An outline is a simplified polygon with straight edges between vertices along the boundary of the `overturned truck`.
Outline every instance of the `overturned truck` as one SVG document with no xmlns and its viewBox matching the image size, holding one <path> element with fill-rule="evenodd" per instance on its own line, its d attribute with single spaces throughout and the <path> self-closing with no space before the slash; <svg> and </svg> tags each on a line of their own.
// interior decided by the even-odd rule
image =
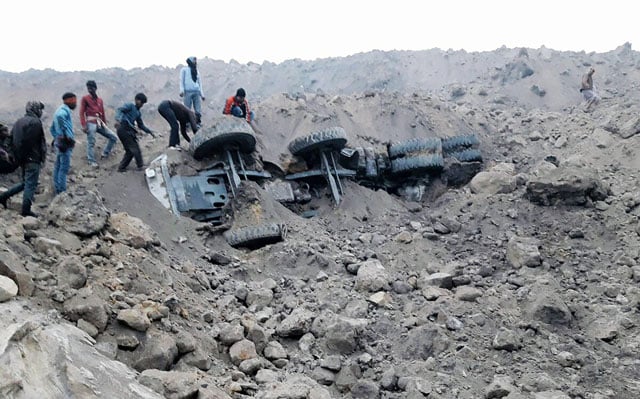
<svg viewBox="0 0 640 399">
<path fill-rule="evenodd" d="M 264 212 L 252 212 L 261 215 L 260 220 L 233 217 L 233 213 L 246 213 L 231 206 L 231 200 L 238 195 L 243 181 L 254 181 L 270 193 L 273 198 L 286 205 L 309 203 L 313 192 L 329 191 L 335 205 L 340 204 L 344 191 L 343 179 L 349 179 L 368 187 L 396 193 L 412 192 L 412 199 L 420 199 L 422 191 L 435 179 L 441 179 L 454 186 L 468 182 L 482 167 L 482 158 L 477 137 L 472 134 L 446 138 L 422 137 L 389 144 L 377 151 L 370 147 L 349 147 L 345 130 L 340 127 L 328 127 L 295 139 L 289 143 L 288 150 L 297 161 L 298 170 L 282 170 L 279 166 L 263 162 L 256 152 L 257 142 L 253 128 L 242 119 L 226 116 L 217 119 L 210 127 L 200 130 L 191 141 L 188 154 L 179 154 L 179 163 L 171 160 L 176 152 L 165 153 L 154 159 L 146 170 L 146 180 L 151 193 L 176 216 L 185 215 L 202 222 L 223 225 L 231 219 L 244 219 L 241 227 L 236 223 L 225 232 L 226 241 L 233 246 L 256 247 L 283 239 L 286 234 L 286 226 L 270 220 Z M 184 174 L 175 165 L 183 162 L 185 157 L 191 159 L 193 166 Z"/>
</svg>

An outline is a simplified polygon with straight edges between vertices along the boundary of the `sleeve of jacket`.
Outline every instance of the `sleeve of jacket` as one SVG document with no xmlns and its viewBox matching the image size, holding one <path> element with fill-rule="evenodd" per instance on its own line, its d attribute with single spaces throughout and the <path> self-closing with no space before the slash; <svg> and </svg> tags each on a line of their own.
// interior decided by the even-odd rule
<svg viewBox="0 0 640 399">
<path fill-rule="evenodd" d="M 201 80 L 200 73 L 198 73 L 197 82 L 198 80 L 198 86 L 200 91 L 200 95 L 201 97 L 205 97 L 203 89 L 203 84 L 202 86 Z"/>
<path fill-rule="evenodd" d="M 231 111 L 233 103 L 233 97 L 231 97 L 226 100 L 224 109 L 223 110 L 223 114 L 227 115 L 231 114 Z"/>
<path fill-rule="evenodd" d="M 247 100 L 245 99 L 246 117 L 247 122 L 251 122 L 251 113 L 249 105 Z"/>
<path fill-rule="evenodd" d="M 86 115 L 85 117 L 86 109 L 86 97 L 82 97 L 80 107 L 80 111 L 79 109 L 81 127 L 84 129 L 86 128 Z"/>
<path fill-rule="evenodd" d="M 37 127 L 39 131 L 38 133 L 40 140 L 40 149 L 42 161 L 43 165 L 46 160 L 47 149 L 47 145 L 43 126 L 41 121 L 38 121 L 38 127 Z"/>
<path fill-rule="evenodd" d="M 186 73 L 186 69 L 184 68 L 182 68 L 180 72 L 180 83 L 179 81 L 180 91 L 182 93 L 184 93 L 184 82 Z"/>
<path fill-rule="evenodd" d="M 149 134 L 153 133 L 152 132 L 144 123 L 141 116 L 136 119 L 136 123 L 138 127 L 146 133 Z"/>
</svg>

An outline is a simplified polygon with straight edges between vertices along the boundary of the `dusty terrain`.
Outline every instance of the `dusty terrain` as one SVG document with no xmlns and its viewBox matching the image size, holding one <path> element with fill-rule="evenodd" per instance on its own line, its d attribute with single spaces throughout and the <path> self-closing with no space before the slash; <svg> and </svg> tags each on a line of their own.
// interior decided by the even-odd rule
<svg viewBox="0 0 640 399">
<path fill-rule="evenodd" d="M 50 179 L 52 160 L 48 160 L 34 208 L 40 219 L 19 217 L 19 196 L 0 215 L 0 273 L 16 281 L 20 294 L 0 304 L 0 396 L 14 398 L 48 397 L 215 398 L 454 398 L 587 399 L 640 397 L 638 314 L 640 298 L 639 206 L 640 130 L 638 86 L 640 55 L 626 45 L 603 54 L 559 52 L 547 49 L 502 49 L 486 53 L 444 52 L 377 52 L 311 62 L 294 60 L 279 64 L 230 64 L 204 59 L 199 63 L 208 93 L 204 125 L 219 113 L 224 98 L 243 85 L 256 112 L 261 158 L 281 164 L 291 157 L 285 146 L 294 138 L 325 127 L 343 126 L 352 146 L 385 147 L 386 143 L 426 136 L 446 137 L 474 133 L 480 138 L 484 169 L 469 184 L 455 188 L 435 179 L 420 202 L 346 181 L 344 201 L 336 208 L 324 191 L 312 200 L 318 216 L 306 220 L 280 204 L 254 183 L 244 186 L 242 198 L 251 198 L 289 230 L 285 241 L 251 251 L 229 247 L 217 228 L 169 214 L 147 191 L 142 172 L 115 173 L 122 150 L 95 170 L 86 166 L 83 136 L 75 151 L 69 192 L 52 200 Z M 70 89 L 84 94 L 84 80 L 95 79 L 110 111 L 142 89 L 150 98 L 142 117 L 161 137 L 141 140 L 146 163 L 164 151 L 168 141 L 167 126 L 154 109 L 162 99 L 177 97 L 177 69 L 156 68 L 63 73 L 47 70 L 18 74 L 0 73 L 0 108 L 0 119 L 14 121 L 26 100 L 39 97 L 53 113 L 59 94 Z M 583 113 L 578 89 L 581 75 L 590 65 L 596 68 L 595 82 L 603 99 L 594 112 Z M 174 162 L 192 163 L 187 151 L 172 154 Z M 0 176 L 4 188 L 19 176 Z"/>
</svg>

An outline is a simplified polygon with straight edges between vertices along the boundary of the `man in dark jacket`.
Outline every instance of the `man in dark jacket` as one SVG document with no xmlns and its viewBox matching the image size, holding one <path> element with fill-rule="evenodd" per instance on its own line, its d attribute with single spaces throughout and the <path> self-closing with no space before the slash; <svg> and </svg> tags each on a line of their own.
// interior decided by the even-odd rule
<svg viewBox="0 0 640 399">
<path fill-rule="evenodd" d="M 38 217 L 32 212 L 31 208 L 39 180 L 40 169 L 46 158 L 46 141 L 43 127 L 40 119 L 44 108 L 44 104 L 38 101 L 31 101 L 26 104 L 26 114 L 14 124 L 11 132 L 12 138 L 12 150 L 17 162 L 22 169 L 23 181 L 15 185 L 5 192 L 0 195 L 0 203 L 6 208 L 8 199 L 12 196 L 24 190 L 21 212 L 22 216 L 29 216 Z"/>
<path fill-rule="evenodd" d="M 165 100 L 160 103 L 158 107 L 158 111 L 161 115 L 169 124 L 171 129 L 169 141 L 169 148 L 179 149 L 180 141 L 178 130 L 179 128 L 182 135 L 187 142 L 191 142 L 187 132 L 187 124 L 189 124 L 194 134 L 198 131 L 198 127 L 195 114 L 189 108 L 177 101 Z"/>
<path fill-rule="evenodd" d="M 131 160 L 135 158 L 136 165 L 138 170 L 143 170 L 144 166 L 143 159 L 137 136 L 138 128 L 146 133 L 151 135 L 155 138 L 154 134 L 143 122 L 140 110 L 148 100 L 144 93 L 137 93 L 134 99 L 135 103 L 126 103 L 117 109 L 115 118 L 116 122 L 115 126 L 117 130 L 117 134 L 125 149 L 125 154 L 118 167 L 118 172 L 125 172 Z"/>
</svg>

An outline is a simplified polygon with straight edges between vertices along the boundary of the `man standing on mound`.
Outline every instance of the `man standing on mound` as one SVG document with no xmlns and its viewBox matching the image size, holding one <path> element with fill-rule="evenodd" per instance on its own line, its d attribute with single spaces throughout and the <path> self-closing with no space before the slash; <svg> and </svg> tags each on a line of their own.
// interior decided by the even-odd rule
<svg viewBox="0 0 640 399">
<path fill-rule="evenodd" d="M 595 69 L 591 66 L 588 71 L 583 75 L 582 79 L 580 92 L 581 92 L 586 103 L 584 111 L 589 113 L 595 105 L 599 103 L 600 99 L 595 92 L 595 88 L 593 82 L 593 74 L 595 73 Z"/>
<path fill-rule="evenodd" d="M 16 159 L 22 170 L 22 182 L 16 184 L 0 195 L 0 203 L 6 208 L 8 199 L 12 196 L 24 190 L 22 202 L 21 216 L 37 216 L 31 209 L 36 190 L 39 180 L 39 176 L 41 169 L 46 157 L 46 141 L 43 126 L 41 120 L 42 112 L 44 108 L 44 104 L 39 101 L 31 101 L 26 104 L 26 114 L 14 124 L 11 132 L 12 140 L 12 151 Z"/>
<path fill-rule="evenodd" d="M 137 135 L 137 127 L 155 138 L 155 136 L 149 128 L 145 126 L 141 116 L 140 110 L 147 101 L 146 95 L 142 93 L 137 93 L 133 103 L 127 103 L 117 109 L 115 118 L 117 122 L 116 123 L 117 134 L 125 149 L 125 153 L 123 158 L 118 167 L 118 172 L 124 172 L 133 158 L 135 159 L 138 170 L 142 170 L 144 166 L 140 147 L 139 147 Z"/>
<path fill-rule="evenodd" d="M 197 123 L 199 129 L 201 122 L 201 101 L 205 101 L 200 76 L 197 69 L 197 58 L 192 56 L 186 59 L 187 65 L 181 69 L 180 78 L 180 91 L 179 95 L 184 98 L 184 104 L 189 110 L 193 106 Z"/>
<path fill-rule="evenodd" d="M 182 104 L 176 101 L 166 100 L 161 102 L 158 107 L 158 111 L 161 115 L 169 124 L 171 128 L 169 142 L 169 148 L 176 149 L 180 149 L 180 138 L 178 132 L 178 128 L 186 141 L 190 143 L 190 139 L 187 133 L 187 124 L 189 124 L 194 134 L 198 131 L 198 126 L 195 115 L 192 111 Z"/>
<path fill-rule="evenodd" d="M 242 88 L 238 88 L 235 96 L 232 96 L 227 99 L 223 110 L 223 114 L 228 115 L 233 115 L 233 116 L 246 119 L 247 122 L 251 123 L 254 118 L 254 113 L 250 111 L 248 103 L 246 99 L 246 91 Z"/>
<path fill-rule="evenodd" d="M 75 143 L 72 120 L 72 110 L 76 109 L 77 99 L 74 93 L 68 92 L 63 95 L 63 104 L 57 110 L 54 115 L 50 131 L 54 139 L 54 145 L 57 154 L 53 172 L 53 182 L 56 195 L 66 191 L 67 185 L 67 175 L 70 169 L 72 153 Z"/>
<path fill-rule="evenodd" d="M 84 96 L 81 100 L 80 109 L 80 120 L 83 132 L 87 133 L 87 160 L 89 165 L 94 167 L 98 166 L 95 159 L 94 150 L 96 135 L 97 132 L 108 140 L 107 145 L 102 152 L 101 159 L 107 158 L 110 154 L 117 141 L 117 137 L 107 126 L 106 118 L 102 99 L 96 94 L 97 86 L 96 81 L 90 80 L 85 83 L 89 94 Z"/>
</svg>

